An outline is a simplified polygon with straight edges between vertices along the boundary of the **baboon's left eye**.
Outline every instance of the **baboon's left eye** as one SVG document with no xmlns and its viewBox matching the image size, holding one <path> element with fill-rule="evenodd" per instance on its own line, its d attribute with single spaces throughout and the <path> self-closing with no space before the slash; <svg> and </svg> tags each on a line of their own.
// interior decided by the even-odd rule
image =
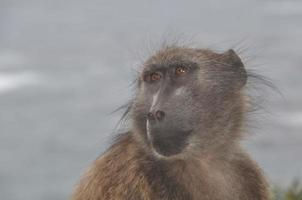
<svg viewBox="0 0 302 200">
<path fill-rule="evenodd" d="M 153 82 L 159 81 L 162 77 L 160 73 L 158 72 L 152 72 L 154 73 L 146 74 L 144 77 L 144 81 L 152 83 Z"/>
<path fill-rule="evenodd" d="M 175 74 L 178 76 L 180 76 L 186 73 L 187 71 L 188 70 L 184 67 L 176 67 L 175 70 Z"/>
</svg>

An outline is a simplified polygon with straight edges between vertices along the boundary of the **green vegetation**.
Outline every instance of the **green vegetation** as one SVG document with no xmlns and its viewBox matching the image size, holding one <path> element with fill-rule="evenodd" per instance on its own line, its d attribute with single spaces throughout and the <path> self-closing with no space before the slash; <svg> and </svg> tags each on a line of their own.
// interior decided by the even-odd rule
<svg viewBox="0 0 302 200">
<path fill-rule="evenodd" d="M 294 181 L 292 185 L 285 190 L 278 187 L 275 187 L 272 191 L 272 195 L 271 200 L 302 200 L 302 187 L 298 181 Z"/>
</svg>

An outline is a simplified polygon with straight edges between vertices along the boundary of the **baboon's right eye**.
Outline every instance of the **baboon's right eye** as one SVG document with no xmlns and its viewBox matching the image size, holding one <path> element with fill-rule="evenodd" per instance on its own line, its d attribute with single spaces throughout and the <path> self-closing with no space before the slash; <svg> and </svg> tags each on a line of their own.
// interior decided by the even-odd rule
<svg viewBox="0 0 302 200">
<path fill-rule="evenodd" d="M 159 81 L 161 78 L 161 74 L 157 72 L 152 72 L 152 73 L 145 75 L 144 76 L 144 81 L 148 82 L 152 82 Z"/>
</svg>

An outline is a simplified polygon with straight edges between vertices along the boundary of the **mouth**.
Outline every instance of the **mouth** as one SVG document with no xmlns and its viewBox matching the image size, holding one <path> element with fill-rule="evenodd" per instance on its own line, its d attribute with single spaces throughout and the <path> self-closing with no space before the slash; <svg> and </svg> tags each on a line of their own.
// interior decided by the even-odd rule
<svg viewBox="0 0 302 200">
<path fill-rule="evenodd" d="M 183 151 L 188 144 L 188 139 L 190 136 L 192 132 L 192 130 L 187 131 L 175 130 L 174 130 L 153 129 L 148 130 L 148 138 L 150 142 L 151 146 L 155 152 L 162 156 L 166 156 L 167 157 L 179 154 Z"/>
</svg>

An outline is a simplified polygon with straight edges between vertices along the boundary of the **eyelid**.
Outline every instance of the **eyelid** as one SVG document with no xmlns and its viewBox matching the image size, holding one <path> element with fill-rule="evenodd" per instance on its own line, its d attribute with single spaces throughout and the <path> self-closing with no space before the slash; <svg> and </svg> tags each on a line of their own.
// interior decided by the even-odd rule
<svg viewBox="0 0 302 200">
<path fill-rule="evenodd" d="M 182 66 L 178 66 L 174 69 L 181 68 L 185 70 L 189 70 L 190 68 L 189 67 L 185 65 L 180 65 Z"/>
<path fill-rule="evenodd" d="M 183 68 L 183 69 L 187 71 L 185 72 L 189 72 L 194 70 L 198 68 L 199 67 L 195 65 L 185 64 L 184 65 L 176 66 L 175 69 L 177 69 L 179 67 Z"/>
</svg>

